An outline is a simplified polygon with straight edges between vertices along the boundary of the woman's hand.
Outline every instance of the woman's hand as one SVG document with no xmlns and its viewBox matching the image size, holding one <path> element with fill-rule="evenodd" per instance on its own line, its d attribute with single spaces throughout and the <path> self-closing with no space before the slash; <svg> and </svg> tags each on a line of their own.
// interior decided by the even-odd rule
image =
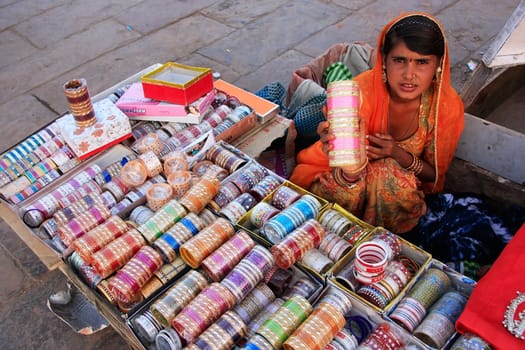
<svg viewBox="0 0 525 350">
<path fill-rule="evenodd" d="M 317 130 L 318 135 L 320 136 L 320 140 L 322 144 L 322 149 L 324 153 L 328 154 L 328 153 L 331 149 L 332 146 L 330 142 L 331 141 L 336 137 L 334 135 L 330 130 L 328 121 L 324 121 L 320 123 L 319 124 Z"/>
<path fill-rule="evenodd" d="M 373 135 L 367 135 L 368 144 L 366 148 L 368 158 L 371 160 L 375 160 L 382 159 L 388 157 L 396 158 L 395 156 L 397 153 L 399 147 L 397 145 L 393 137 L 389 134 L 381 134 L 377 133 Z"/>
</svg>

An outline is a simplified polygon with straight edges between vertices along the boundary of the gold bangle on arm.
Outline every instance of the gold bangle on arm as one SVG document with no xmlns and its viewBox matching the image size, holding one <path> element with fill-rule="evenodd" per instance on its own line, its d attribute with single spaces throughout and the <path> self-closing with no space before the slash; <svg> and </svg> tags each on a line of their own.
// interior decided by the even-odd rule
<svg viewBox="0 0 525 350">
<path fill-rule="evenodd" d="M 406 151 L 412 156 L 412 160 L 411 162 L 405 169 L 412 172 L 417 176 L 422 172 L 423 168 L 423 161 L 418 157 L 411 152 L 410 151 Z"/>
</svg>

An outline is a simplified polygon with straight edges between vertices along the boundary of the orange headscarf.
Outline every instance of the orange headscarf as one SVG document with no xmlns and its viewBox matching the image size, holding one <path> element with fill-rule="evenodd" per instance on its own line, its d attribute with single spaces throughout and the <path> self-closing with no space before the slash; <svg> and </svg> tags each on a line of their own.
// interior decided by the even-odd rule
<svg viewBox="0 0 525 350">
<path fill-rule="evenodd" d="M 378 40 L 376 54 L 376 61 L 374 68 L 359 75 L 354 80 L 358 82 L 361 90 L 362 96 L 366 96 L 361 104 L 360 115 L 366 120 L 367 134 L 382 133 L 387 133 L 389 93 L 382 77 L 382 70 L 383 62 L 382 49 L 386 34 L 394 24 L 404 18 L 416 15 L 425 16 L 437 24 L 442 32 L 445 44 L 445 49 L 441 64 L 441 73 L 438 79 L 433 98 L 434 103 L 431 107 L 430 113 L 435 116 L 435 125 L 433 129 L 434 149 L 426 149 L 423 155 L 424 159 L 435 167 L 436 177 L 434 183 L 423 183 L 423 190 L 427 193 L 439 192 L 444 188 L 445 175 L 451 162 L 462 131 L 464 126 L 464 110 L 463 103 L 457 93 L 451 85 L 450 78 L 450 64 L 448 46 L 443 28 L 437 19 L 427 14 L 415 12 L 402 15 L 387 24 L 382 30 Z M 320 140 L 308 148 L 301 151 L 296 158 L 298 164 L 290 178 L 291 181 L 304 188 L 309 188 L 315 177 L 319 174 L 330 170 L 327 156 L 322 150 L 322 145 Z"/>
</svg>

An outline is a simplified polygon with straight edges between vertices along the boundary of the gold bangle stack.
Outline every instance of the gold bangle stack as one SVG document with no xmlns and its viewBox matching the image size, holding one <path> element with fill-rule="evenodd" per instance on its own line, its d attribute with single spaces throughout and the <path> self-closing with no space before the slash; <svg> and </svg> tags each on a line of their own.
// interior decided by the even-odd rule
<svg viewBox="0 0 525 350">
<path fill-rule="evenodd" d="M 413 172 L 417 177 L 422 171 L 423 169 L 423 162 L 420 158 L 416 156 L 411 152 L 407 151 L 412 157 L 412 161 L 408 167 L 406 167 L 406 170 Z"/>
</svg>

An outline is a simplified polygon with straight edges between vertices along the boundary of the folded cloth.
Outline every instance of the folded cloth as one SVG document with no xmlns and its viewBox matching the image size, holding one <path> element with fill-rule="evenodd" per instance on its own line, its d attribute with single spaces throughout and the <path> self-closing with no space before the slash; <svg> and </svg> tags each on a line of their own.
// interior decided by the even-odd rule
<svg viewBox="0 0 525 350">
<path fill-rule="evenodd" d="M 480 280 L 474 289 L 465 308 L 456 323 L 457 330 L 461 333 L 472 333 L 478 335 L 490 344 L 494 349 L 509 350 L 525 349 L 525 340 L 517 338 L 507 330 L 503 324 L 507 307 L 518 296 L 517 292 L 525 293 L 525 273 L 522 272 L 525 265 L 525 223 L 524 223 L 496 260 L 490 270 Z M 525 311 L 525 302 L 517 307 L 517 311 L 514 316 L 514 321 L 519 319 L 518 313 Z"/>
</svg>

